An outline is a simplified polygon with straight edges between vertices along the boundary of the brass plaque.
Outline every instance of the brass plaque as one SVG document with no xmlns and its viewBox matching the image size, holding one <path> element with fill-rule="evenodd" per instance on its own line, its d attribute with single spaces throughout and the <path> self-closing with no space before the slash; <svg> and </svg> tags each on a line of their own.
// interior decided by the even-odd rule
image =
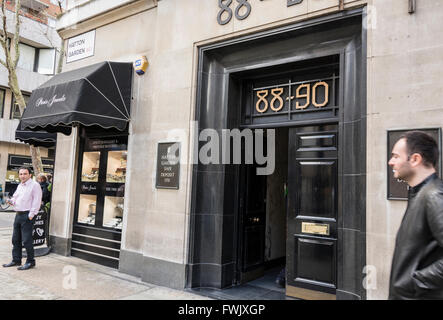
<svg viewBox="0 0 443 320">
<path fill-rule="evenodd" d="M 323 224 L 313 223 L 303 222 L 302 225 L 302 233 L 316 234 L 323 235 L 330 235 L 329 224 Z"/>
</svg>

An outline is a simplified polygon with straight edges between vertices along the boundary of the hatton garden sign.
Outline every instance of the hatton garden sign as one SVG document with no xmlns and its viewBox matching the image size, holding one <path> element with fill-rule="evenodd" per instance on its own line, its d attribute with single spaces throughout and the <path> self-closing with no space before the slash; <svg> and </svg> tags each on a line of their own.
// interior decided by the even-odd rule
<svg viewBox="0 0 443 320">
<path fill-rule="evenodd" d="M 250 14 L 252 9 L 251 4 L 246 0 L 235 0 L 236 4 L 233 5 L 234 0 L 218 0 L 218 5 L 221 10 L 219 11 L 217 16 L 217 20 L 220 25 L 225 25 L 229 23 L 235 13 L 235 17 L 239 20 L 243 20 L 247 18 Z M 299 4 L 303 2 L 303 0 L 287 0 L 287 7 L 294 5 Z"/>
</svg>

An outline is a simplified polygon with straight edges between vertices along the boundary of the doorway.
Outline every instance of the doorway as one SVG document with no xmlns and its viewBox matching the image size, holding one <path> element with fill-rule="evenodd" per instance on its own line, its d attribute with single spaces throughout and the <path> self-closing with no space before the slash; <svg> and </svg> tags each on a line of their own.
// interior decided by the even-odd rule
<svg viewBox="0 0 443 320">
<path fill-rule="evenodd" d="M 330 236 L 334 240 L 332 232 L 336 232 L 337 241 L 328 240 L 326 235 L 298 232 L 293 234 L 306 237 L 292 237 L 294 248 L 309 247 L 324 252 L 335 259 L 336 272 L 324 272 L 321 278 L 308 275 L 306 265 L 297 266 L 293 274 L 299 288 L 321 292 L 330 290 L 337 299 L 365 299 L 366 291 L 362 284 L 366 250 L 365 222 L 366 218 L 366 34 L 362 28 L 362 10 L 355 10 L 321 18 L 314 25 L 309 21 L 279 29 L 256 33 L 240 39 L 228 40 L 199 48 L 199 54 L 195 119 L 198 123 L 198 130 L 213 129 L 276 128 L 284 127 L 297 128 L 329 125 L 334 124 L 338 128 L 336 137 L 338 162 L 336 182 L 337 192 L 336 222 L 327 222 L 328 216 L 308 220 L 296 219 L 298 227 L 310 232 L 323 232 L 326 227 L 321 224 L 329 224 Z M 239 283 L 239 225 L 241 192 L 239 183 L 243 176 L 236 167 L 220 164 L 207 165 L 199 163 L 192 167 L 192 190 L 190 203 L 189 248 L 187 267 L 187 286 L 191 288 L 201 288 L 226 289 Z M 335 289 L 318 286 L 319 290 L 304 287 L 327 284 L 332 285 L 335 280 Z M 294 251 L 293 256 L 305 255 L 305 250 Z M 322 170 L 328 168 L 312 165 L 311 169 Z M 326 279 L 325 275 L 334 275 L 335 279 Z M 309 241 L 314 239 L 320 242 L 315 245 Z"/>
<path fill-rule="evenodd" d="M 239 212 L 241 213 L 239 217 L 238 256 L 237 284 L 243 284 L 247 283 L 279 292 L 284 293 L 284 286 L 279 286 L 276 282 L 278 275 L 285 269 L 286 259 L 286 225 L 288 161 L 288 128 L 276 128 L 275 133 L 275 152 L 276 156 L 274 172 L 270 175 L 256 175 L 257 164 L 243 165 L 240 170 L 240 184 L 241 196 Z"/>
<path fill-rule="evenodd" d="M 256 164 L 243 165 L 240 176 L 240 188 L 241 192 L 238 243 L 239 243 L 237 284 L 248 283 L 262 285 L 272 290 L 285 292 L 288 296 L 306 299 L 335 299 L 336 279 L 337 206 L 338 192 L 337 188 L 338 172 L 338 125 L 318 125 L 293 128 L 275 128 L 275 169 L 272 175 L 264 176 L 256 175 Z"/>
</svg>

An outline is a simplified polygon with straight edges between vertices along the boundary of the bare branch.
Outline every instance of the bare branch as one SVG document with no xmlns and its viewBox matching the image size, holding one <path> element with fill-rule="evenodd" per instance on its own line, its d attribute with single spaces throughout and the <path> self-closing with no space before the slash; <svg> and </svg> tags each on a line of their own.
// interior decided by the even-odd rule
<svg viewBox="0 0 443 320">
<path fill-rule="evenodd" d="M 8 68 L 6 62 L 1 59 L 0 60 L 0 64 L 1 64 L 6 68 Z"/>
</svg>

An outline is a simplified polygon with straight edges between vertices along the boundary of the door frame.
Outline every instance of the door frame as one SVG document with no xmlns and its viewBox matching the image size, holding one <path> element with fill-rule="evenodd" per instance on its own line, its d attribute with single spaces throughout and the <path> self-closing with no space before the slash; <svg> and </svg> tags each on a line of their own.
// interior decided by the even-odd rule
<svg viewBox="0 0 443 320">
<path fill-rule="evenodd" d="M 339 188 L 342 198 L 338 200 L 341 213 L 338 222 L 338 238 L 347 240 L 338 242 L 337 299 L 366 299 L 366 290 L 362 284 L 363 276 L 362 272 L 366 262 L 366 59 L 367 36 L 363 24 L 366 14 L 366 6 L 355 10 L 344 11 L 279 28 L 260 32 L 235 39 L 198 47 L 197 85 L 195 119 L 199 124 L 199 129 L 212 128 L 217 130 L 239 128 L 241 115 L 238 102 L 242 95 L 234 74 L 242 71 L 331 55 L 340 55 L 340 93 L 341 104 L 339 121 L 340 157 L 347 167 L 339 166 Z M 187 287 L 201 287 L 224 288 L 234 285 L 236 276 L 237 242 L 231 235 L 236 233 L 238 214 L 239 169 L 233 166 L 212 164 L 205 166 L 194 164 L 192 170 L 190 209 L 188 262 L 186 268 Z M 281 52 L 289 55 L 276 58 L 282 40 L 291 43 L 297 41 L 299 32 L 308 32 L 311 40 L 324 45 L 308 50 L 295 46 L 294 53 Z M 315 122 L 270 124 L 258 126 L 262 128 L 303 126 L 307 124 L 334 123 L 336 119 Z M 259 59 L 260 46 L 273 46 L 275 55 L 267 60 Z M 237 56 L 244 60 L 224 59 L 226 55 Z"/>
</svg>

